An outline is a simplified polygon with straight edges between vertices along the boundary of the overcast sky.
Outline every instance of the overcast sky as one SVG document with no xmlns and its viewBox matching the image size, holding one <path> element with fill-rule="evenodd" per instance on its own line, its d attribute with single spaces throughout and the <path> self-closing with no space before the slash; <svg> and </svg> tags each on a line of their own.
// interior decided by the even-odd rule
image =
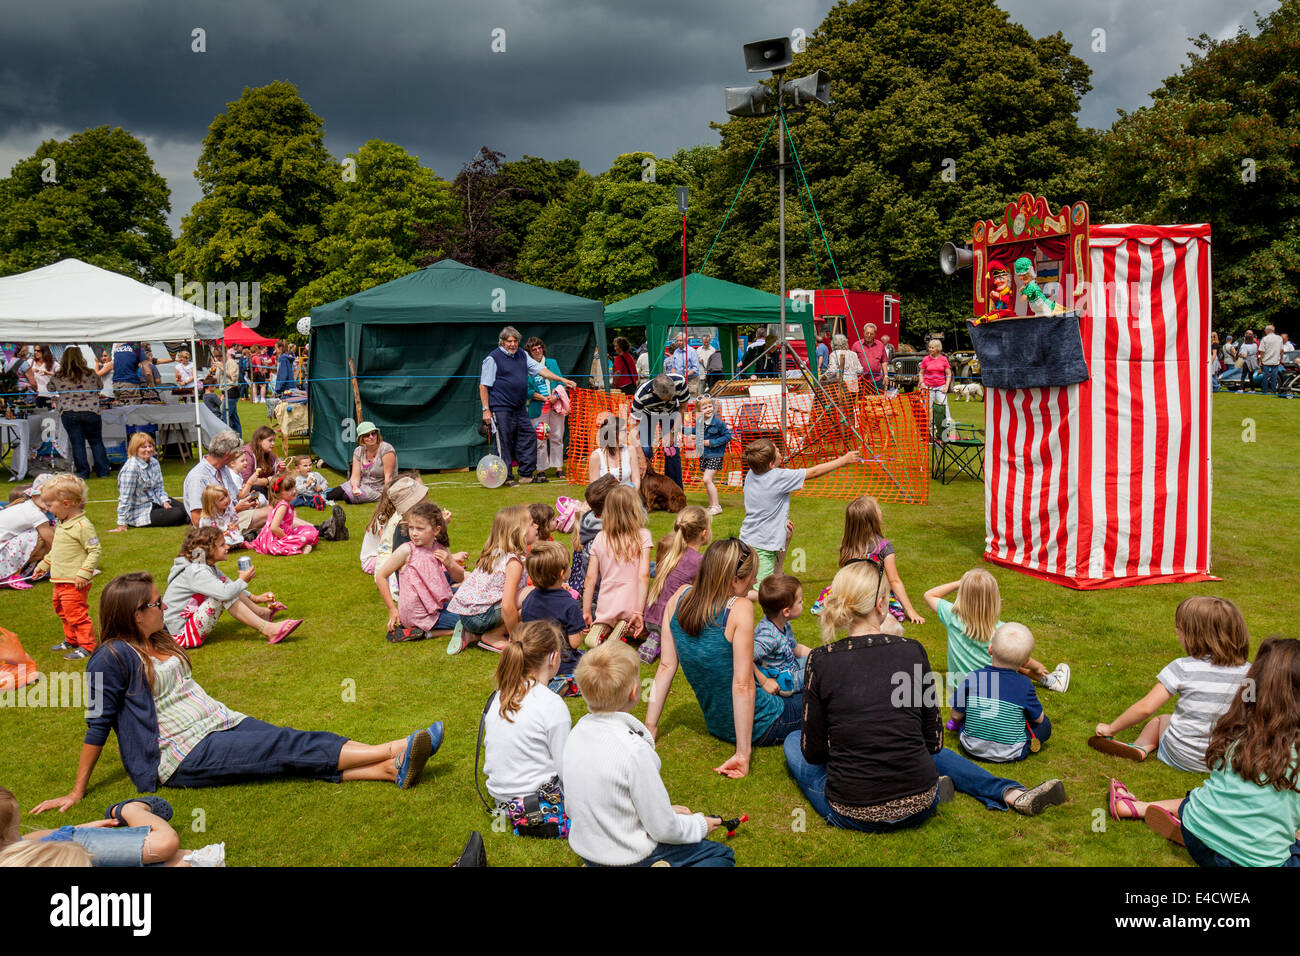
<svg viewBox="0 0 1300 956">
<path fill-rule="evenodd" d="M 664 156 L 683 146 L 718 142 L 708 122 L 723 119 L 722 87 L 748 84 L 740 46 L 751 40 L 816 29 L 830 7 L 830 0 L 788 0 L 780 4 L 735 0 L 294 0 L 47 0 L 37 3 L 0 2 L 0 175 L 42 142 L 102 124 L 123 126 L 146 143 L 158 169 L 171 183 L 173 230 L 200 194 L 192 173 L 211 119 L 247 87 L 290 79 L 326 125 L 326 146 L 338 158 L 372 137 L 399 143 L 447 179 L 484 144 L 516 159 L 525 153 L 550 159 L 577 158 L 588 172 L 599 173 L 620 153 L 645 149 Z M 1148 94 L 1185 61 L 1195 35 L 1228 36 L 1279 6 L 1274 0 L 1001 0 L 999 5 L 1037 37 L 1060 30 L 1092 70 L 1093 90 L 1082 103 L 1082 124 L 1108 128 L 1119 109 L 1133 110 L 1149 102 Z M 192 52 L 194 29 L 205 30 L 206 53 Z M 1104 52 L 1094 50 L 1097 29 L 1104 30 Z"/>
</svg>

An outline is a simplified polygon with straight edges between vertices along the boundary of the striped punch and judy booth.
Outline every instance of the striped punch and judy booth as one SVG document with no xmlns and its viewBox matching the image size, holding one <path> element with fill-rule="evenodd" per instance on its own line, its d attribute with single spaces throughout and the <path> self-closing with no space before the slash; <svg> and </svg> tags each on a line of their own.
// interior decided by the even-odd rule
<svg viewBox="0 0 1300 956">
<path fill-rule="evenodd" d="M 1210 580 L 1211 459 L 1210 454 L 1210 226 L 1091 225 L 1084 202 L 1051 210 L 1044 198 L 1025 195 L 1007 207 L 1002 219 L 977 222 L 973 231 L 975 321 L 971 324 L 986 389 L 986 560 L 1075 589 Z M 1029 276 L 1016 276 L 1016 261 L 1028 258 L 1054 314 L 1031 315 L 1025 298 L 1017 293 L 1014 309 L 991 312 L 989 265 L 1008 269 L 1015 292 L 1024 291 Z"/>
</svg>

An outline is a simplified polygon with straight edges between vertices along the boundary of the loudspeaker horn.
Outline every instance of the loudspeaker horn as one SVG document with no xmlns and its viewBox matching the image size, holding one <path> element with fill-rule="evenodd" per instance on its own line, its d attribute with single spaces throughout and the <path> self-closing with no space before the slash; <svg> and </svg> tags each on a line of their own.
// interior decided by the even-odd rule
<svg viewBox="0 0 1300 956">
<path fill-rule="evenodd" d="M 792 97 L 793 102 L 796 106 L 803 102 L 814 100 L 824 105 L 831 105 L 829 90 L 829 76 L 824 70 L 817 70 L 813 74 L 788 81 L 782 85 L 783 92 Z"/>
<path fill-rule="evenodd" d="M 743 48 L 747 72 L 762 72 L 784 70 L 792 64 L 793 54 L 791 39 L 787 36 L 745 44 Z"/>
<path fill-rule="evenodd" d="M 726 112 L 731 115 L 741 117 L 748 117 L 766 115 L 769 111 L 767 104 L 772 92 L 768 87 L 759 84 L 751 87 L 743 87 L 725 88 L 725 100 Z"/>
<path fill-rule="evenodd" d="M 951 241 L 942 246 L 939 255 L 939 264 L 942 271 L 945 275 L 951 275 L 963 268 L 970 267 L 973 263 L 974 258 L 973 253 L 969 248 L 955 246 Z"/>
</svg>

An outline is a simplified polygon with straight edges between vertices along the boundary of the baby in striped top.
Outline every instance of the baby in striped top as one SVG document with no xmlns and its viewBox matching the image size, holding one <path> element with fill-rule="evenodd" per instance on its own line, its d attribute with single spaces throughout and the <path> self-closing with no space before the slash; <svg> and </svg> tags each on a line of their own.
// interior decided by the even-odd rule
<svg viewBox="0 0 1300 956">
<path fill-rule="evenodd" d="M 1242 614 L 1233 602 L 1215 597 L 1199 596 L 1184 599 L 1175 612 L 1176 637 L 1187 655 L 1168 664 L 1158 675 L 1155 687 L 1110 724 L 1099 723 L 1088 745 L 1104 753 L 1142 762 L 1153 750 L 1161 761 L 1180 770 L 1202 774 L 1209 773 L 1205 757 L 1213 726 L 1227 710 L 1249 669 L 1249 634 Z M 1114 739 L 1121 731 L 1148 720 L 1133 745 Z M 1150 718 L 1174 696 L 1179 697 L 1173 713 Z"/>
<path fill-rule="evenodd" d="M 994 632 L 990 646 L 991 664 L 970 672 L 956 690 L 951 716 L 961 725 L 960 744 L 973 758 L 990 762 L 1009 762 L 1021 760 L 1040 749 L 1050 736 L 1052 727 L 1037 696 L 1032 680 L 1020 672 L 1034 650 L 1034 639 L 1029 629 L 1016 621 L 999 624 Z"/>
</svg>

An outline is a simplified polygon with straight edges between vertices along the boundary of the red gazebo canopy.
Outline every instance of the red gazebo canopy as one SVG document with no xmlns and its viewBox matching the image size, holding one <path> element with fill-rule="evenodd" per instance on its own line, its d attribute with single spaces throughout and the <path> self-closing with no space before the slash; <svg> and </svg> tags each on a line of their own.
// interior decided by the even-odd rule
<svg viewBox="0 0 1300 956">
<path fill-rule="evenodd" d="M 276 339 L 261 336 L 247 326 L 241 321 L 237 321 L 226 327 L 223 339 L 226 345 L 253 346 L 274 346 L 278 343 Z"/>
</svg>

